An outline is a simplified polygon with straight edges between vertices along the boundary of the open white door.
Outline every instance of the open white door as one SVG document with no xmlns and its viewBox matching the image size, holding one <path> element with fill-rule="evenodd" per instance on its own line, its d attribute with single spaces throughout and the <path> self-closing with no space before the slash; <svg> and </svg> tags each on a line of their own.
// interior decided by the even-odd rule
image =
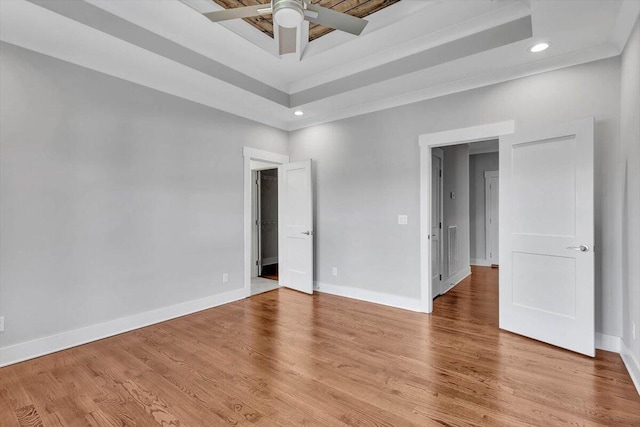
<svg viewBox="0 0 640 427">
<path fill-rule="evenodd" d="M 484 173 L 485 179 L 485 221 L 486 259 L 490 265 L 499 265 L 499 171 L 487 171 Z"/>
<path fill-rule="evenodd" d="M 285 164 L 281 166 L 279 180 L 279 206 L 281 230 L 280 243 L 280 279 L 283 286 L 303 292 L 313 294 L 313 221 L 312 196 L 311 160 L 305 161 Z"/>
<path fill-rule="evenodd" d="M 500 138 L 500 279 L 499 290 L 500 312 L 500 328 L 590 356 L 595 356 L 594 329 L 594 227 L 593 118 L 543 128 L 537 131 L 513 134 Z"/>
<path fill-rule="evenodd" d="M 438 295 L 442 292 L 442 242 L 441 238 L 442 234 L 442 174 L 443 150 L 439 148 L 432 148 L 432 165 L 431 172 L 432 176 L 431 180 L 432 190 L 431 195 L 432 199 L 431 204 L 432 209 L 431 218 L 431 233 L 430 237 L 431 243 L 431 269 L 432 275 L 431 279 L 432 287 L 432 294 L 434 297 Z"/>
</svg>

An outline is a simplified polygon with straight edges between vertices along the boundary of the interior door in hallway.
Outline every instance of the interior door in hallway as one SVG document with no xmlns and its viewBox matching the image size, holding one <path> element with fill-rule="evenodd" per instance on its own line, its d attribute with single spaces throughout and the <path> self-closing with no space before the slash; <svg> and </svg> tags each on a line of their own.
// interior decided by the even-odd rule
<svg viewBox="0 0 640 427">
<path fill-rule="evenodd" d="M 585 119 L 501 137 L 500 143 L 500 280 L 499 289 L 500 311 L 500 328 L 590 356 L 595 356 L 594 329 L 594 220 L 593 119 Z"/>
<path fill-rule="evenodd" d="M 313 293 L 313 225 L 311 160 L 282 164 L 279 180 L 279 212 L 280 229 L 283 234 L 279 240 L 281 243 L 279 247 L 281 284 L 292 289 L 311 294 Z"/>
<path fill-rule="evenodd" d="M 432 155 L 431 182 L 432 188 L 431 195 L 432 199 L 431 204 L 432 209 L 431 218 L 431 232 L 430 236 L 431 244 L 431 267 L 432 275 L 431 279 L 432 293 L 434 297 L 439 295 L 442 291 L 442 270 L 443 266 L 442 253 L 442 176 L 443 150 L 438 148 L 432 148 Z"/>
<path fill-rule="evenodd" d="M 485 238 L 486 242 L 486 259 L 490 265 L 499 265 L 499 171 L 487 171 L 484 173 L 485 179 L 485 220 L 486 234 Z"/>
</svg>

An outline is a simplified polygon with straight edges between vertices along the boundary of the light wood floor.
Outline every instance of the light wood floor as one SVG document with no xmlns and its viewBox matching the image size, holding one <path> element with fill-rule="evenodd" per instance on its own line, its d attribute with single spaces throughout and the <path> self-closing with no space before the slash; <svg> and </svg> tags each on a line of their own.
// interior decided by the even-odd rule
<svg viewBox="0 0 640 427">
<path fill-rule="evenodd" d="M 471 278 L 435 301 L 435 312 L 429 316 L 324 294 L 310 296 L 283 289 L 23 363 L 0 369 L 0 424 L 4 426 L 206 426 L 251 425 L 259 426 L 342 425 L 359 426 L 574 425 L 640 426 L 640 400 L 618 354 L 599 351 L 595 360 L 498 330 L 497 325 L 497 269 L 477 268 Z"/>
</svg>

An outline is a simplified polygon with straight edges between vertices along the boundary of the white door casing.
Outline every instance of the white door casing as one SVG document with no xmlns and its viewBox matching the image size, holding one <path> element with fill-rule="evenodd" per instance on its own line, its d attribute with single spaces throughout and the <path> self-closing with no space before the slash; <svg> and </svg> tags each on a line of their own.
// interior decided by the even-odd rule
<svg viewBox="0 0 640 427">
<path fill-rule="evenodd" d="M 589 118 L 500 137 L 500 274 L 499 294 L 500 328 L 590 356 L 595 356 L 594 303 L 594 222 L 593 119 Z"/>
<path fill-rule="evenodd" d="M 432 288 L 439 291 L 442 286 L 442 270 L 443 266 L 442 249 L 442 188 L 442 176 L 443 150 L 439 148 L 432 148 L 432 155 L 431 181 L 432 187 L 431 195 L 432 199 L 431 208 L 431 231 L 430 238 L 431 242 Z"/>
<path fill-rule="evenodd" d="M 486 261 L 491 265 L 499 265 L 499 171 L 487 171 L 484 173 L 485 179 L 485 248 L 485 253 Z"/>
<path fill-rule="evenodd" d="M 286 287 L 303 292 L 313 294 L 313 225 L 311 160 L 282 165 L 279 171 L 279 212 L 280 236 L 279 241 L 281 242 L 279 250 L 281 255 L 279 269 L 281 284 Z"/>
<path fill-rule="evenodd" d="M 244 193 L 244 209 L 244 275 L 244 288 L 246 297 L 251 296 L 251 277 L 254 272 L 257 274 L 257 269 L 255 269 L 255 255 L 252 255 L 252 251 L 256 248 L 255 237 L 256 232 L 255 223 L 255 214 L 253 211 L 255 204 L 255 198 L 257 193 L 255 187 L 255 170 L 269 168 L 279 167 L 279 165 L 289 162 L 289 156 L 248 147 L 243 147 Z"/>
<path fill-rule="evenodd" d="M 431 243 L 430 239 L 432 191 L 431 179 L 432 149 L 438 147 L 489 140 L 513 133 L 516 123 L 512 120 L 502 122 L 488 123 L 475 126 L 460 128 L 419 135 L 420 158 L 420 269 L 421 311 L 431 313 L 433 309 L 433 298 L 437 293 L 437 289 L 432 289 L 431 258 Z"/>
</svg>

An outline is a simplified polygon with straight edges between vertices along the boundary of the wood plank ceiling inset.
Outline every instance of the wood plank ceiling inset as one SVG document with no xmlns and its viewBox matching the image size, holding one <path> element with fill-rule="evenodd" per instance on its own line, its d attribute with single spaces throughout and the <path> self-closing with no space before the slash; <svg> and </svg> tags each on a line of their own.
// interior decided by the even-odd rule
<svg viewBox="0 0 640 427">
<path fill-rule="evenodd" d="M 400 1 L 401 0 L 311 0 L 311 3 L 362 18 L 367 16 Z M 267 15 L 258 17 L 246 18 L 244 20 L 259 30 L 273 38 L 273 24 L 272 15 Z M 271 0 L 212 0 L 216 3 L 226 9 L 229 9 L 260 4 L 268 4 Z M 309 42 L 331 32 L 335 30 L 333 29 L 316 24 L 310 23 L 309 30 Z"/>
</svg>

